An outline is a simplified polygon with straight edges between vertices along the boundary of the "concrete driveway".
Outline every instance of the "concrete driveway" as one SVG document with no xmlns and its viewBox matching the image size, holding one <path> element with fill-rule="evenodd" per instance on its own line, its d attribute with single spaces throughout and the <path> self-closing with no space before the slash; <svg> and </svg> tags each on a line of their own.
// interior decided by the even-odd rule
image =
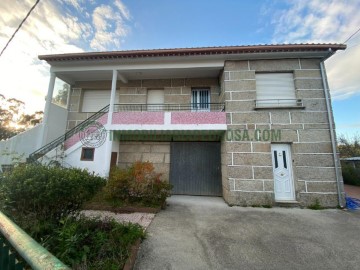
<svg viewBox="0 0 360 270">
<path fill-rule="evenodd" d="M 191 269 L 360 269 L 360 213 L 337 210 L 326 210 L 318 211 L 303 209 L 272 208 L 272 209 L 233 207 L 227 206 L 221 198 L 208 197 L 172 196 L 168 201 L 168 208 L 157 215 L 148 229 L 148 237 L 141 245 L 135 265 L 135 269 L 178 269 L 182 270 Z"/>
</svg>

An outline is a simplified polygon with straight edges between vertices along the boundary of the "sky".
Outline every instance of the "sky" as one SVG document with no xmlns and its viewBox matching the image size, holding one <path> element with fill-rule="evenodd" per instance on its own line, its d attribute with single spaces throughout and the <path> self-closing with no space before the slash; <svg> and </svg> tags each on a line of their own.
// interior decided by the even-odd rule
<svg viewBox="0 0 360 270">
<path fill-rule="evenodd" d="M 37 55 L 96 51 L 191 47 L 295 43 L 343 43 L 360 28 L 360 0 L 224 0 L 220 1 L 210 0 L 50 0 L 41 0 L 0 58 L 0 94 L 24 101 L 28 112 L 43 110 L 49 79 L 49 66 L 44 62 L 39 60 Z M 352 137 L 360 131 L 360 70 L 360 31 L 347 42 L 348 49 L 342 52 L 338 52 L 325 62 L 331 91 L 337 133 Z M 1 0 L 0 5 L 0 50 L 4 47 L 12 34 L 37 0 Z"/>
</svg>

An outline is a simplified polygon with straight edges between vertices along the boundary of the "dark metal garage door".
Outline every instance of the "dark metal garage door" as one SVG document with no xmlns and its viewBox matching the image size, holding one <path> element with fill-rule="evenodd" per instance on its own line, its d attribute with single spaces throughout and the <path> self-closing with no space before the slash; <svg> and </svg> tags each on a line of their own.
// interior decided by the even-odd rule
<svg viewBox="0 0 360 270">
<path fill-rule="evenodd" d="M 222 196 L 221 174 L 220 142 L 171 142 L 171 151 L 170 182 L 173 186 L 173 194 L 201 195 Z"/>
</svg>

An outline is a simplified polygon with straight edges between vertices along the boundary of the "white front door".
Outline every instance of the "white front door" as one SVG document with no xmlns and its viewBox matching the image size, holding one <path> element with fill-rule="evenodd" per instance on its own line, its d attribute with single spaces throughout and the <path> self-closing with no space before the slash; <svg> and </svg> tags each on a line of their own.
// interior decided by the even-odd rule
<svg viewBox="0 0 360 270">
<path fill-rule="evenodd" d="M 271 144 L 272 152 L 272 158 L 274 178 L 274 182 L 275 200 L 278 201 L 291 201 L 295 200 L 294 185 L 293 177 L 292 172 L 292 162 L 290 149 L 290 145 L 286 144 Z"/>
</svg>

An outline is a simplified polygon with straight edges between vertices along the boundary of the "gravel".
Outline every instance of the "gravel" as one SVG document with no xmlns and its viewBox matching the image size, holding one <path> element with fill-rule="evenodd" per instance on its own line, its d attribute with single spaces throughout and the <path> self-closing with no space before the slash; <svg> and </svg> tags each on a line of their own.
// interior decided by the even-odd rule
<svg viewBox="0 0 360 270">
<path fill-rule="evenodd" d="M 112 218 L 116 221 L 120 223 L 134 223 L 138 224 L 144 228 L 146 230 L 155 216 L 155 214 L 151 213 L 142 213 L 138 212 L 126 214 L 120 213 L 119 214 L 108 211 L 88 210 L 81 211 L 85 216 L 93 218 L 94 217 L 99 217 L 102 219 L 108 218 Z"/>
</svg>

